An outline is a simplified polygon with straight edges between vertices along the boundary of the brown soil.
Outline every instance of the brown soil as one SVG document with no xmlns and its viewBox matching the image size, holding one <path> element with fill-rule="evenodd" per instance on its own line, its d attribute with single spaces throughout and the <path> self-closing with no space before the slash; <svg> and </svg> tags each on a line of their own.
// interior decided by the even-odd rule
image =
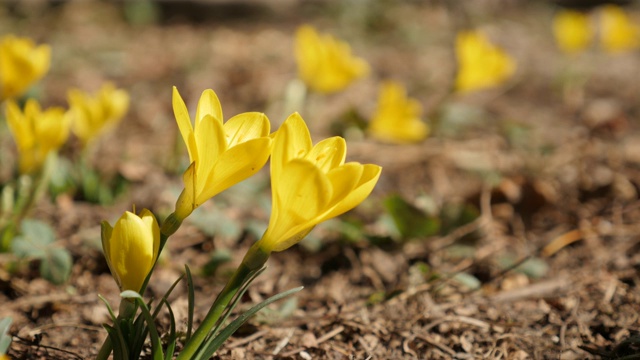
<svg viewBox="0 0 640 360">
<path fill-rule="evenodd" d="M 24 6 L 20 1 L 0 8 L 0 33 L 12 32 L 52 44 L 52 70 L 39 86 L 43 104 L 66 104 L 66 90 L 73 87 L 94 91 L 107 79 L 130 91 L 133 105 L 123 123 L 99 143 L 93 160 L 106 174 L 120 172 L 129 182 L 128 190 L 111 206 L 97 206 L 62 195 L 53 203 L 41 201 L 32 216 L 54 225 L 60 244 L 70 250 L 75 261 L 68 284 L 55 287 L 38 276 L 36 263 L 15 265 L 10 254 L 0 256 L 0 318 L 12 316 L 12 359 L 93 359 L 107 333 L 100 325 L 111 321 L 98 293 L 117 305 L 118 291 L 99 248 L 100 220 L 112 221 L 134 204 L 164 215 L 170 212 L 182 185 L 179 173 L 186 159 L 174 156 L 177 131 L 171 108 L 171 86 L 176 85 L 192 109 L 201 91 L 210 87 L 219 94 L 226 117 L 245 111 L 265 111 L 276 128 L 284 119 L 282 100 L 287 83 L 296 76 L 291 37 L 297 26 L 307 22 L 350 41 L 356 53 L 370 62 L 373 74 L 336 96 L 311 95 L 306 108 L 300 110 L 316 141 L 330 135 L 331 125 L 350 109 L 367 118 L 375 107 L 379 81 L 390 78 L 400 80 L 424 106 L 435 135 L 418 145 L 394 146 L 356 137 L 348 139 L 350 160 L 383 165 L 383 175 L 371 198 L 346 217 L 365 224 L 356 239 L 346 240 L 335 221 L 318 227 L 304 243 L 270 258 L 267 271 L 254 283 L 240 306 L 244 308 L 278 292 L 302 285 L 306 289 L 244 325 L 215 356 L 221 359 L 549 359 L 620 358 L 640 353 L 640 201 L 640 90 L 640 58 L 637 53 L 611 55 L 594 48 L 572 59 L 555 49 L 550 27 L 554 7 L 543 2 L 477 1 L 473 5 L 444 7 L 435 2 L 314 2 L 189 2 L 158 2 L 161 15 L 153 25 L 131 24 L 122 15 L 123 4 L 78 1 Z M 200 218 L 223 216 L 214 237 L 194 221 L 186 223 L 171 239 L 145 296 L 160 297 L 188 264 L 195 274 L 197 320 L 203 316 L 228 275 L 268 221 L 268 172 L 231 189 L 198 210 Z M 484 30 L 518 60 L 518 75 L 504 87 L 463 96 L 446 96 L 455 70 L 451 45 L 456 30 L 472 24 Z M 381 200 L 396 193 L 419 208 L 471 205 L 481 216 L 465 226 L 456 225 L 441 235 L 407 241 L 390 240 Z M 187 310 L 186 289 L 180 285 L 170 298 L 180 329 L 184 331 Z M 232 260 L 210 277 L 201 272 L 214 252 L 229 249 Z M 510 266 L 531 258 L 528 268 Z M 553 251 L 547 244 L 565 244 Z M 481 287 L 469 288 L 473 279 Z M 633 7 L 630 16 L 640 19 Z M 167 317 L 160 324 L 166 332 Z"/>
</svg>

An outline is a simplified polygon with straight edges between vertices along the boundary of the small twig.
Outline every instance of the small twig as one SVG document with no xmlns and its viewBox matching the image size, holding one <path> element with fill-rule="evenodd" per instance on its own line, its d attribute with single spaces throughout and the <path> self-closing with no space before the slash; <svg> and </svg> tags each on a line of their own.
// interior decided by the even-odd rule
<svg viewBox="0 0 640 360">
<path fill-rule="evenodd" d="M 281 350 L 288 344 L 294 332 L 294 331 L 292 328 L 283 339 L 279 342 L 274 350 L 273 349 L 272 355 L 278 355 Z"/>
<path fill-rule="evenodd" d="M 464 323 L 481 328 L 487 330 L 491 327 L 489 324 L 483 321 L 474 318 L 463 316 L 447 316 L 437 319 L 424 327 L 424 330 L 427 331 L 442 323 L 449 322 L 454 322 Z"/>
<path fill-rule="evenodd" d="M 15 335 L 13 337 L 26 344 L 29 346 L 34 346 L 38 348 L 42 348 L 48 350 L 52 350 L 57 351 L 68 354 L 75 357 L 76 358 L 81 360 L 84 358 L 83 357 L 73 352 L 62 349 L 55 347 L 41 344 Z"/>
<path fill-rule="evenodd" d="M 338 326 L 338 327 L 327 333 L 321 337 L 317 339 L 317 343 L 319 344 L 330 339 L 335 336 L 344 331 L 344 326 Z"/>
<path fill-rule="evenodd" d="M 225 347 L 231 349 L 248 343 L 261 337 L 269 331 L 266 330 L 261 330 L 249 336 L 235 341 L 231 343 L 227 346 Z"/>
<path fill-rule="evenodd" d="M 558 290 L 566 288 L 570 285 L 570 280 L 564 276 L 560 278 L 534 284 L 528 287 L 516 289 L 499 293 L 489 298 L 489 301 L 494 302 L 508 302 L 520 300 L 526 298 L 537 297 L 541 297 L 555 293 L 557 295 Z"/>
</svg>

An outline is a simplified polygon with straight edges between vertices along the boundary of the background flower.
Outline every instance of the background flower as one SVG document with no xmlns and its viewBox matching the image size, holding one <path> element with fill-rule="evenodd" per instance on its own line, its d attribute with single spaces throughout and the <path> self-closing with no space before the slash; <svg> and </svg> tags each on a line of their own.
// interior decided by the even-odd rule
<svg viewBox="0 0 640 360">
<path fill-rule="evenodd" d="M 352 56 L 350 45 L 327 34 L 319 34 L 312 26 L 306 25 L 297 29 L 295 39 L 295 53 L 299 76 L 307 85 L 312 90 L 323 93 L 330 93 L 342 90 L 356 80 L 368 74 L 369 66 L 363 59 Z"/>
<path fill-rule="evenodd" d="M 7 35 L 0 39 L 0 101 L 23 94 L 33 83 L 43 77 L 49 69 L 51 54 L 51 48 L 47 45 L 42 45 L 36 46 L 30 38 L 21 38 L 11 35 Z"/>
<path fill-rule="evenodd" d="M 407 97 L 405 88 L 400 84 L 396 82 L 389 81 L 382 84 L 380 91 L 377 108 L 375 112 L 369 127 L 370 133 L 379 140 L 396 143 L 408 143 L 420 141 L 426 138 L 429 133 L 429 126 L 419 118 L 423 108 L 418 101 Z"/>
</svg>

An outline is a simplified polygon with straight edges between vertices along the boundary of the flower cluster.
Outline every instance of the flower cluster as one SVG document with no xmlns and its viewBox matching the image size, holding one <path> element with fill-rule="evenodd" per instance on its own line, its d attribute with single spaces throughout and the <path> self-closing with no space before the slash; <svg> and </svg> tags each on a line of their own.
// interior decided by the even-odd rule
<svg viewBox="0 0 640 360">
<path fill-rule="evenodd" d="M 637 49 L 640 45 L 640 28 L 632 22 L 621 7 L 614 5 L 606 5 L 594 11 L 595 16 L 587 12 L 572 10 L 559 10 L 555 16 L 553 23 L 553 32 L 559 48 L 566 53 L 575 54 L 586 50 L 598 33 L 601 48 L 605 51 L 611 53 L 622 52 Z"/>
</svg>

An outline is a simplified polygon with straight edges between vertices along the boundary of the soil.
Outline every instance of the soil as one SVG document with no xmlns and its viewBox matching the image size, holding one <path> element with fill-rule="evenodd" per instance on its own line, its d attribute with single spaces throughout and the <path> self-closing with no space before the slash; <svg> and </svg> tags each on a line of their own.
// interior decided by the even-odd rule
<svg viewBox="0 0 640 360">
<path fill-rule="evenodd" d="M 417 145 L 382 145 L 356 129 L 347 130 L 348 160 L 382 165 L 383 174 L 372 196 L 354 211 L 318 227 L 304 242 L 270 258 L 267 268 L 242 299 L 241 310 L 281 291 L 303 285 L 305 289 L 249 321 L 216 353 L 215 359 L 632 359 L 640 353 L 640 81 L 639 53 L 607 54 L 596 45 L 572 57 L 557 50 L 551 31 L 554 4 L 527 1 L 421 2 L 246 1 L 240 2 L 213 1 L 150 2 L 151 10 L 125 2 L 15 2 L 0 6 L 0 33 L 16 33 L 53 46 L 52 70 L 38 85 L 37 94 L 43 104 L 66 106 L 66 91 L 73 87 L 93 92 L 108 80 L 129 91 L 133 103 L 124 121 L 96 144 L 91 161 L 104 174 L 120 174 L 127 182 L 126 192 L 109 205 L 93 204 L 68 194 L 40 201 L 31 216 L 53 225 L 60 245 L 71 251 L 74 262 L 70 279 L 63 285 L 54 285 L 38 276 L 38 262 L 17 261 L 11 254 L 0 254 L 0 317 L 12 317 L 10 356 L 16 359 L 93 359 L 107 334 L 101 325 L 111 321 L 99 294 L 116 307 L 119 294 L 100 249 L 100 220 L 113 221 L 133 205 L 167 216 L 182 188 L 181 175 L 187 161 L 171 108 L 171 86 L 177 86 L 191 110 L 204 89 L 213 88 L 219 96 L 226 117 L 245 111 L 265 111 L 275 130 L 285 119 L 283 99 L 288 83 L 297 77 L 292 40 L 296 27 L 307 23 L 350 42 L 354 53 L 370 62 L 371 75 L 335 95 L 310 94 L 302 110 L 315 142 L 329 136 L 348 119 L 369 118 L 375 107 L 380 80 L 399 80 L 423 106 L 433 135 Z M 234 187 L 203 206 L 172 236 L 144 297 L 160 298 L 188 264 L 194 273 L 197 319 L 201 319 L 235 266 L 269 221 L 269 181 L 267 167 L 255 178 Z M 480 28 L 517 60 L 517 75 L 501 87 L 468 94 L 449 94 L 455 70 L 453 47 L 455 32 L 468 27 Z M 450 221 L 435 235 L 401 239 L 394 233 L 384 201 L 394 194 L 421 212 L 468 209 L 469 221 Z M 183 283 L 169 297 L 181 332 L 186 328 L 187 292 Z M 213 271 L 207 266 L 214 256 L 227 256 L 230 260 Z M 7 133 L 2 133 L 2 150 L 16 152 Z M 15 164 L 3 164 L 0 181 L 7 181 Z M 168 314 L 158 321 L 162 332 L 168 333 Z M 73 154 L 79 147 L 72 141 L 62 154 Z M 629 16 L 640 21 L 638 8 L 629 7 Z M 343 230 L 352 223 L 356 233 Z"/>
</svg>

